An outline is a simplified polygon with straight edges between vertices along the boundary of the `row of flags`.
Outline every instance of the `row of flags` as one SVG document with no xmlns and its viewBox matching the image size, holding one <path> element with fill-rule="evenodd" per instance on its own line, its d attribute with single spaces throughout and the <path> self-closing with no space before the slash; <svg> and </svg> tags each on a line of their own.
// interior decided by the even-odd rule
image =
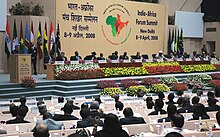
<svg viewBox="0 0 220 137">
<path fill-rule="evenodd" d="M 168 42 L 168 54 L 176 52 L 178 54 L 182 55 L 184 51 L 183 40 L 183 32 L 182 28 L 181 30 L 178 29 L 177 31 L 175 27 L 172 31 L 172 33 L 170 29 L 169 31 Z"/>
<path fill-rule="evenodd" d="M 48 62 L 51 59 L 55 59 L 56 55 L 56 52 L 59 56 L 61 51 L 60 36 L 60 31 L 59 24 L 58 22 L 57 28 L 56 37 L 55 39 L 55 35 L 52 22 L 51 21 L 50 28 L 50 33 L 49 38 L 51 39 L 48 39 L 47 28 L 47 24 L 45 21 L 44 34 L 42 35 L 41 23 L 39 20 L 39 24 L 37 38 L 37 44 L 36 49 L 37 47 L 38 56 L 39 60 L 44 59 L 44 62 Z M 28 50 L 30 47 L 31 49 L 30 44 L 34 44 L 35 40 L 33 28 L 33 20 L 31 23 L 31 29 L 29 34 L 29 26 L 28 21 L 26 21 L 25 34 L 25 38 L 23 35 L 22 21 L 21 20 L 20 29 L 20 36 L 18 40 L 16 24 L 16 20 L 14 20 L 13 37 L 12 41 L 11 41 L 9 24 L 7 19 L 6 25 L 5 44 L 5 52 L 7 55 L 8 58 L 9 56 L 15 48 L 16 45 L 19 45 L 21 53 L 24 54 L 28 54 Z M 42 42 L 42 38 L 43 36 L 43 40 Z"/>
</svg>

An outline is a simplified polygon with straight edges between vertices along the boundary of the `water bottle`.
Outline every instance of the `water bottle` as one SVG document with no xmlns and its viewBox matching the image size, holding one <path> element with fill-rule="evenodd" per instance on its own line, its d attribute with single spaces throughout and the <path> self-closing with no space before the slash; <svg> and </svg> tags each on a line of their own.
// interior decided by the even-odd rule
<svg viewBox="0 0 220 137">
<path fill-rule="evenodd" d="M 144 137 L 144 133 L 142 131 L 139 136 L 140 137 Z"/>
<path fill-rule="evenodd" d="M 61 126 L 61 132 L 60 137 L 64 137 L 65 135 L 65 127 L 63 126 Z"/>
<path fill-rule="evenodd" d="M 94 136 L 97 132 L 97 126 L 99 125 L 95 124 L 93 128 L 92 135 Z"/>
<path fill-rule="evenodd" d="M 199 131 L 203 130 L 202 129 L 202 126 L 201 117 L 199 117 Z"/>
<path fill-rule="evenodd" d="M 162 134 L 165 135 L 166 135 L 167 131 L 166 133 L 166 124 L 165 119 L 163 119 L 162 126 L 162 132 L 163 130 Z"/>
<path fill-rule="evenodd" d="M 214 137 L 212 130 L 212 127 L 209 127 L 209 130 L 208 137 Z"/>
</svg>

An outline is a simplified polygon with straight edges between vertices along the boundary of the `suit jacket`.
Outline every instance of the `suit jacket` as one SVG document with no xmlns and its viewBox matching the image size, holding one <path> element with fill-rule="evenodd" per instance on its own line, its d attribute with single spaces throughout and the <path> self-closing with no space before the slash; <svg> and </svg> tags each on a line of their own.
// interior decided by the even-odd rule
<svg viewBox="0 0 220 137">
<path fill-rule="evenodd" d="M 97 57 L 97 60 L 105 60 L 105 58 L 103 57 Z"/>
<path fill-rule="evenodd" d="M 13 124 L 26 123 L 31 123 L 29 121 L 25 121 L 24 119 L 16 117 L 15 119 L 10 120 L 6 121 L 6 124 Z"/>
<path fill-rule="evenodd" d="M 216 105 L 214 106 L 212 106 L 206 107 L 207 112 L 208 111 L 219 111 L 220 110 L 220 106 Z"/>
<path fill-rule="evenodd" d="M 187 109 L 189 114 L 190 113 L 194 111 L 194 107 L 190 105 L 187 105 L 177 110 L 178 113 L 185 113 L 186 111 Z"/>
<path fill-rule="evenodd" d="M 165 119 L 165 122 L 171 122 L 171 119 L 168 117 L 163 118 L 159 119 L 158 118 L 158 123 L 162 123 L 163 121 L 163 119 Z"/>
<path fill-rule="evenodd" d="M 159 111 L 156 110 L 152 112 L 147 115 L 158 115 L 158 113 Z M 160 110 L 160 115 L 161 114 L 166 114 L 168 113 L 164 110 Z"/>
<path fill-rule="evenodd" d="M 94 137 L 129 137 L 128 133 L 124 130 L 122 129 L 115 130 L 109 129 L 105 129 L 98 131 L 95 135 Z"/>
<path fill-rule="evenodd" d="M 106 114 L 98 112 L 97 110 L 90 110 L 91 114 L 91 115 L 94 119 L 96 116 L 100 118 L 105 118 L 105 116 Z"/>
<path fill-rule="evenodd" d="M 62 126 L 64 126 L 63 122 L 52 120 L 54 119 L 49 118 L 47 119 L 46 119 L 42 121 L 37 121 L 36 125 L 37 123 L 37 125 L 43 123 L 45 125 L 47 125 L 48 129 L 51 130 L 60 130 Z"/>
<path fill-rule="evenodd" d="M 91 116 L 90 116 L 86 118 L 81 121 L 77 121 L 77 128 L 83 128 L 87 127 L 94 126 L 95 122 L 96 123 L 95 119 Z M 103 124 L 104 126 L 103 121 L 99 120 L 101 121 L 98 121 L 97 125 L 98 123 L 98 126 L 103 126 Z"/>
<path fill-rule="evenodd" d="M 37 48 L 35 46 L 34 48 L 30 48 L 28 49 L 28 53 L 31 54 L 31 58 L 32 60 L 36 60 L 37 58 Z"/>
<path fill-rule="evenodd" d="M 55 114 L 53 118 L 54 120 L 59 121 L 72 120 L 78 120 L 78 118 L 72 115 L 65 115 Z"/>
<path fill-rule="evenodd" d="M 123 125 L 135 124 L 139 124 L 146 123 L 142 117 L 138 117 L 130 116 L 131 117 L 122 118 L 120 119 L 120 123 Z"/>
<path fill-rule="evenodd" d="M 81 56 L 71 56 L 70 59 L 70 61 L 76 61 L 82 59 Z"/>
</svg>

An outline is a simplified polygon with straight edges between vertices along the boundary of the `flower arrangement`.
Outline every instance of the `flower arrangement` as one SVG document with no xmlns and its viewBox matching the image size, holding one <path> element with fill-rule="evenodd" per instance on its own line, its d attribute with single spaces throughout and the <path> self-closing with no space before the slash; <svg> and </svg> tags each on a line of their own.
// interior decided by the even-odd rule
<svg viewBox="0 0 220 137">
<path fill-rule="evenodd" d="M 171 84 L 171 90 L 176 91 L 184 91 L 188 90 L 188 88 L 187 84 L 183 83 L 176 83 L 178 82 Z"/>
<path fill-rule="evenodd" d="M 211 76 L 213 80 L 220 80 L 220 73 L 213 73 L 209 75 Z"/>
<path fill-rule="evenodd" d="M 210 75 L 206 74 L 201 74 L 197 75 L 187 76 L 188 79 L 192 81 L 196 81 L 200 83 L 205 83 L 209 81 L 210 80 L 212 80 L 212 77 Z"/>
<path fill-rule="evenodd" d="M 177 66 L 180 64 L 177 62 L 145 62 L 147 63 L 143 63 L 144 68 L 146 66 L 150 66 L 148 67 L 153 66 Z"/>
<path fill-rule="evenodd" d="M 126 91 L 127 95 L 132 96 L 137 95 L 139 91 L 141 91 L 145 93 L 148 93 L 149 92 L 149 88 L 148 90 L 145 86 L 131 86 L 128 88 L 126 88 Z"/>
<path fill-rule="evenodd" d="M 153 84 L 150 89 L 150 92 L 156 93 L 159 92 L 169 92 L 170 90 L 168 86 L 164 84 Z"/>
<path fill-rule="evenodd" d="M 26 76 L 22 78 L 21 79 L 21 85 L 22 87 L 33 88 L 36 86 L 36 80 L 31 76 Z"/>
<path fill-rule="evenodd" d="M 161 84 L 161 82 L 159 78 L 153 77 L 149 77 L 151 78 L 143 78 L 141 83 L 144 85 L 149 86 L 153 85 L 154 84 Z"/>
<path fill-rule="evenodd" d="M 109 96 L 114 97 L 115 95 L 124 94 L 124 92 L 119 88 L 104 88 L 100 94 L 101 95 L 111 95 Z"/>
<path fill-rule="evenodd" d="M 124 87 L 124 89 L 129 88 L 131 86 L 138 86 L 141 84 L 135 79 L 125 79 L 120 81 L 120 86 Z"/>
<path fill-rule="evenodd" d="M 109 88 L 118 87 L 118 86 L 114 80 L 102 80 L 98 82 L 96 87 L 100 89 Z"/>
<path fill-rule="evenodd" d="M 191 72 L 200 72 L 211 71 L 215 71 L 216 69 L 216 67 L 214 65 L 210 64 L 203 64 L 199 65 L 181 65 L 181 67 L 183 70 L 183 71 L 188 73 Z"/>
<path fill-rule="evenodd" d="M 160 81 L 161 80 L 163 84 L 170 85 L 176 82 L 178 82 L 178 81 L 175 77 L 171 76 L 166 76 L 168 77 L 160 77 Z"/>
<path fill-rule="evenodd" d="M 178 73 L 183 72 L 182 68 L 178 65 L 179 66 L 146 66 L 145 68 L 148 72 L 150 74 L 159 74 L 174 73 Z"/>
<path fill-rule="evenodd" d="M 211 87 L 220 87 L 220 80 L 210 80 L 209 83 Z"/>
<path fill-rule="evenodd" d="M 214 64 L 214 65 L 217 71 L 218 70 L 219 72 L 220 68 L 220 64 Z"/>
<path fill-rule="evenodd" d="M 205 87 L 204 83 L 203 83 L 200 81 L 198 81 L 194 79 L 191 80 L 187 78 L 187 79 L 184 80 L 183 83 L 187 84 L 188 88 L 195 90 L 199 89 L 203 89 Z"/>
</svg>

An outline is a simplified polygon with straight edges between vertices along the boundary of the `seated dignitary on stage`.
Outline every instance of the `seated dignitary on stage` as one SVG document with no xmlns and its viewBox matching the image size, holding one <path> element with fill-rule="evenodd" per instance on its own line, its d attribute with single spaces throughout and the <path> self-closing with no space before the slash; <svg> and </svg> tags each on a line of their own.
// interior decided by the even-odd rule
<svg viewBox="0 0 220 137">
<path fill-rule="evenodd" d="M 70 61 L 78 61 L 82 59 L 81 56 L 80 57 L 78 51 L 75 51 L 74 55 L 75 53 L 75 55 L 70 57 Z"/>
<path fill-rule="evenodd" d="M 83 128 L 87 127 L 94 126 L 94 124 L 97 124 L 99 126 L 103 126 L 103 122 L 101 121 L 99 117 L 92 118 L 94 117 L 91 116 L 90 109 L 88 108 L 82 108 L 80 111 L 80 115 L 82 118 L 82 120 L 81 121 L 77 121 L 77 128 Z"/>
<path fill-rule="evenodd" d="M 36 137 L 49 137 L 50 136 L 48 127 L 47 126 L 43 124 L 40 124 L 36 126 L 33 131 L 33 136 Z"/>
<path fill-rule="evenodd" d="M 123 113 L 125 118 L 121 118 L 120 121 L 120 122 L 122 125 L 135 124 L 139 124 L 146 123 L 144 119 L 141 117 L 134 117 L 133 114 L 134 116 L 132 109 L 129 107 L 128 107 L 124 109 Z"/>
<path fill-rule="evenodd" d="M 86 60 L 96 60 L 97 59 L 96 56 L 96 52 L 95 53 L 94 51 L 90 53 L 92 54 L 87 56 L 83 59 Z"/>
<path fill-rule="evenodd" d="M 127 52 L 124 52 L 122 56 L 121 54 L 119 59 L 128 60 L 129 58 L 127 54 Z"/>
<path fill-rule="evenodd" d="M 141 57 L 140 52 L 137 52 L 136 55 L 132 56 L 132 59 L 141 59 Z"/>
<path fill-rule="evenodd" d="M 100 53 L 100 56 L 96 58 L 98 59 L 96 60 L 105 60 L 103 53 Z"/>
<path fill-rule="evenodd" d="M 168 113 L 164 110 L 163 109 L 164 104 L 163 100 L 159 99 L 156 99 L 154 109 L 156 110 L 152 112 L 147 115 L 158 115 L 158 112 L 160 112 L 160 114 L 164 114 Z"/>
<path fill-rule="evenodd" d="M 219 111 L 220 110 L 220 106 L 216 104 L 217 102 L 217 100 L 213 98 L 208 98 L 208 102 L 207 100 L 208 104 L 208 108 L 207 106 L 206 109 L 208 111 Z"/>
<path fill-rule="evenodd" d="M 78 120 L 78 118 L 72 115 L 71 115 L 73 111 L 73 105 L 69 103 L 67 103 L 64 105 L 63 112 L 64 110 L 64 115 L 59 114 L 55 114 L 53 119 L 58 121 L 71 120 Z"/>
<path fill-rule="evenodd" d="M 156 56 L 157 59 L 163 59 L 164 58 L 163 51 L 161 49 L 158 54 Z"/>
<path fill-rule="evenodd" d="M 23 123 L 31 123 L 28 121 L 24 120 L 25 117 L 28 111 L 26 107 L 22 106 L 18 107 L 17 115 L 15 119 L 10 120 L 6 121 L 6 124 L 10 124 Z"/>
<path fill-rule="evenodd" d="M 43 120 L 37 121 L 36 125 L 42 124 L 47 125 L 48 129 L 51 130 L 60 130 L 64 124 L 62 122 L 53 120 L 52 118 L 52 114 L 48 112 L 47 112 L 43 114 Z"/>
<path fill-rule="evenodd" d="M 94 137 L 129 137 L 128 133 L 124 130 L 122 129 L 121 125 L 118 120 L 118 117 L 115 115 L 111 113 L 109 114 L 107 114 L 104 121 L 104 125 L 103 129 L 97 132 Z"/>
<path fill-rule="evenodd" d="M 56 57 L 56 61 L 67 61 L 67 57 L 65 56 L 65 52 L 61 52 L 61 54 Z"/>
<path fill-rule="evenodd" d="M 177 107 L 173 104 L 169 104 L 167 108 L 167 112 L 168 116 L 164 118 L 158 119 L 158 122 L 161 123 L 163 122 L 163 119 L 165 119 L 165 122 L 170 122 L 171 120 L 172 115 L 176 113 L 177 111 Z"/>
<path fill-rule="evenodd" d="M 193 113 L 192 117 L 193 116 L 192 120 L 199 120 L 199 117 L 201 117 L 201 119 L 210 119 L 209 115 L 207 113 L 206 109 L 204 105 L 200 103 L 197 104 L 197 106 L 196 104 L 193 112 Z"/>
</svg>

